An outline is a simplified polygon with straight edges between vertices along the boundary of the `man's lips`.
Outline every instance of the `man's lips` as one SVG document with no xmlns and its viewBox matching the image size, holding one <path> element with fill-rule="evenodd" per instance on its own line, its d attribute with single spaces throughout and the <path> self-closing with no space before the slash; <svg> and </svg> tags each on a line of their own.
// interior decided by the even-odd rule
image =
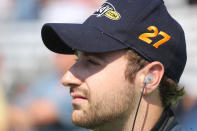
<svg viewBox="0 0 197 131">
<path fill-rule="evenodd" d="M 75 99 L 87 99 L 84 95 L 77 93 L 71 93 L 72 98 Z"/>
<path fill-rule="evenodd" d="M 71 93 L 72 99 L 73 97 L 72 104 L 78 104 L 82 102 L 87 101 L 87 97 L 84 96 L 84 95 L 76 93 Z"/>
</svg>

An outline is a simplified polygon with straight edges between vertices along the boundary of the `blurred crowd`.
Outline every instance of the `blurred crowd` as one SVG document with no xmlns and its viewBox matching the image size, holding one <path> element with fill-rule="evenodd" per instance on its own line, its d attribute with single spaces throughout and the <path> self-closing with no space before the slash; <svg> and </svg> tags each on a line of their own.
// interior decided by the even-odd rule
<svg viewBox="0 0 197 131">
<path fill-rule="evenodd" d="M 24 86 L 25 85 L 15 86 L 14 90 L 10 98 L 11 99 L 6 99 L 5 89 L 0 80 L 0 131 L 62 131 L 66 130 L 73 131 L 87 131 L 84 129 L 80 128 L 73 125 L 70 119 L 71 114 L 72 110 L 71 97 L 69 94 L 69 87 L 63 87 L 60 82 L 61 77 L 68 68 L 73 64 L 74 64 L 76 59 L 74 55 L 61 55 L 57 54 L 53 56 L 53 62 L 54 66 L 53 70 L 49 71 L 43 75 L 37 77 L 33 82 L 28 85 Z M 2 67 L 2 57 L 0 57 L 0 67 Z"/>
<path fill-rule="evenodd" d="M 0 19 L 1 21 L 14 20 L 31 20 L 42 19 L 45 21 L 51 20 L 57 22 L 61 22 L 58 20 L 62 20 L 68 22 L 72 22 L 79 21 L 88 15 L 104 1 L 102 0 L 0 0 L 0 8 L 1 10 L 0 15 Z"/>
<path fill-rule="evenodd" d="M 41 18 L 41 19 L 50 20 L 54 21 L 54 15 L 58 20 L 55 20 L 56 21 L 65 19 L 61 17 L 65 17 L 69 18 L 70 23 L 74 21 L 72 20 L 77 18 L 80 21 L 80 17 L 84 17 L 86 14 L 86 16 L 105 0 L 0 0 L 0 10 L 1 8 L 0 16 L 0 20 L 8 20 L 12 19 L 23 20 L 33 20 Z M 195 4 L 197 0 L 184 0 L 186 1 L 190 4 Z M 79 18 L 75 17 L 76 18 L 71 17 L 76 14 Z M 64 15 L 60 15 L 63 14 L 60 12 L 65 12 Z M 87 15 L 87 9 L 88 11 L 89 9 L 88 13 Z"/>
<path fill-rule="evenodd" d="M 73 125 L 70 119 L 70 117 L 72 110 L 71 97 L 69 94 L 69 88 L 63 87 L 60 81 L 61 77 L 64 73 L 75 61 L 75 56 L 67 55 L 62 55 L 48 54 L 42 59 L 38 59 L 35 63 L 37 68 L 33 70 L 22 67 L 26 74 L 22 76 L 20 71 L 15 71 L 14 77 L 9 77 L 5 78 L 9 73 L 2 69 L 9 68 L 6 70 L 17 69 L 16 65 L 11 62 L 6 62 L 7 54 L 13 54 L 11 53 L 2 54 L 8 50 L 5 47 L 7 38 L 11 35 L 9 34 L 5 41 L 1 41 L 2 37 L 0 39 L 0 131 L 66 131 L 85 131 L 85 129 L 79 128 Z M 0 0 L 0 29 L 3 29 L 3 26 L 14 22 L 19 23 L 24 21 L 33 26 L 35 21 L 40 24 L 48 22 L 82 23 L 90 14 L 102 4 L 106 0 Z M 185 112 L 189 112 L 191 110 L 195 113 L 194 109 L 197 102 L 197 96 L 186 93 L 183 99 L 178 106 L 179 107 L 176 113 L 181 118 Z M 187 0 L 191 4 L 195 4 L 197 0 Z M 28 53 L 33 46 L 31 46 L 26 49 Z M 6 51 L 1 50 L 2 44 Z M 48 62 L 53 66 L 46 66 Z M 28 37 L 28 41 L 34 41 Z M 13 34 L 17 35 L 18 30 Z M 20 60 L 15 60 L 17 64 Z M 13 49 L 11 46 L 8 51 Z M 42 45 L 42 43 L 38 43 L 38 45 Z M 32 74 L 36 74 L 32 78 Z M 188 88 L 186 84 L 184 88 Z M 40 35 L 39 30 L 37 35 Z M 30 35 L 35 35 L 34 32 Z M 25 35 L 25 31 L 22 35 Z M 28 57 L 28 59 L 32 59 Z"/>
</svg>

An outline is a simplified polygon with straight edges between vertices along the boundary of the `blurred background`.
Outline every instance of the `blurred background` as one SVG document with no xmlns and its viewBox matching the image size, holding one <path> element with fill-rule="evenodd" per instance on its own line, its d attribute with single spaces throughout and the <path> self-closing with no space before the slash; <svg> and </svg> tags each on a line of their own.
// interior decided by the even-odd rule
<svg viewBox="0 0 197 131">
<path fill-rule="evenodd" d="M 75 131 L 81 131 L 85 129 L 75 127 L 70 120 L 70 116 L 72 109 L 69 93 L 69 90 L 63 87 L 60 82 L 60 79 L 64 72 L 74 63 L 75 56 L 57 55 L 49 51 L 42 43 L 40 30 L 43 24 L 53 22 L 59 23 L 63 22 L 70 23 L 83 23 L 87 17 L 97 9 L 105 0 L 0 0 L 0 131 L 16 130 L 17 131 L 60 131 L 64 130 Z M 193 109 L 195 106 L 197 98 L 197 88 L 195 82 L 197 79 L 197 26 L 197 0 L 163 0 L 172 16 L 181 24 L 185 31 L 187 44 L 188 60 L 184 73 L 181 80 L 181 84 L 185 87 L 186 94 L 178 106 L 180 107 L 176 111 L 177 116 L 181 118 L 182 114 Z"/>
</svg>

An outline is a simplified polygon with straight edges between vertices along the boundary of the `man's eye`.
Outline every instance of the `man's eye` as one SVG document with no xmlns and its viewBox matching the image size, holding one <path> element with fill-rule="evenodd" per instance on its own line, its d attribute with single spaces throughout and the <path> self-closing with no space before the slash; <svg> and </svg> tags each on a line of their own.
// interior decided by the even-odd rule
<svg viewBox="0 0 197 131">
<path fill-rule="evenodd" d="M 91 64 L 95 65 L 99 65 L 99 63 L 94 60 L 90 59 L 86 60 Z"/>
</svg>

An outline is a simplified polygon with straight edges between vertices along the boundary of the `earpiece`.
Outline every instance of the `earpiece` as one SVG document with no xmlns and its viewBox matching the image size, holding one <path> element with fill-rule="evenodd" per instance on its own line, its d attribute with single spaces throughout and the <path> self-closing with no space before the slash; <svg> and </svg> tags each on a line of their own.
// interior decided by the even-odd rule
<svg viewBox="0 0 197 131">
<path fill-rule="evenodd" d="M 143 94 L 144 90 L 146 86 L 146 84 L 150 83 L 153 79 L 154 78 L 154 74 L 150 73 L 145 77 L 144 82 L 144 86 L 142 92 L 140 96 L 140 100 L 139 100 L 136 112 L 133 123 L 132 130 L 131 131 L 135 130 L 134 129 L 135 124 L 137 116 L 139 109 L 139 108 Z"/>
<path fill-rule="evenodd" d="M 144 91 L 144 90 L 146 86 L 146 84 L 150 83 L 153 79 L 154 78 L 154 74 L 150 73 L 145 77 L 144 82 L 143 90 L 142 90 L 138 104 L 136 112 L 133 123 L 132 130 L 131 131 L 135 130 L 134 129 L 135 124 L 137 116 L 139 109 L 139 108 L 142 98 Z"/>
<path fill-rule="evenodd" d="M 154 76 L 151 72 L 150 74 L 147 75 L 144 80 L 144 83 L 148 84 L 149 83 L 153 80 Z"/>
</svg>

